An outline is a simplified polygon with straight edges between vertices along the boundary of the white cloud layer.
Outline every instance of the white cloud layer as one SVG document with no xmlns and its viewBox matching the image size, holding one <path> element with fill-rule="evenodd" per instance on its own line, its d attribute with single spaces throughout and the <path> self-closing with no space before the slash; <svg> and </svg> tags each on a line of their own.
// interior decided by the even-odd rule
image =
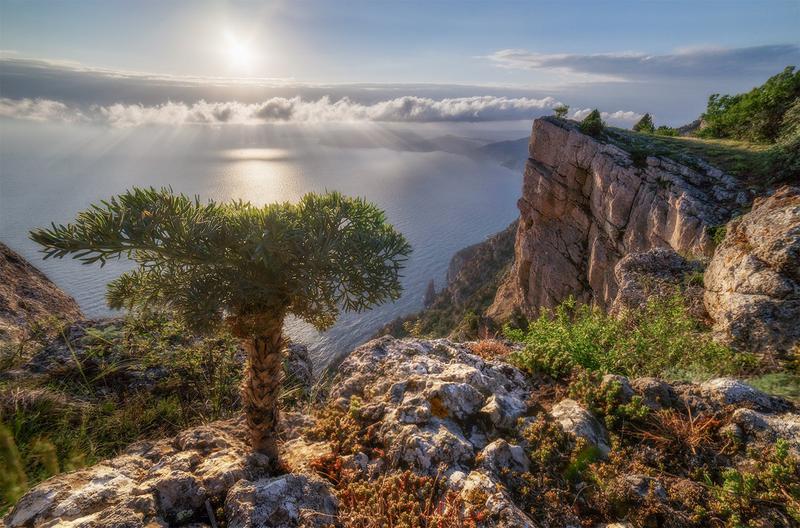
<svg viewBox="0 0 800 528">
<path fill-rule="evenodd" d="M 370 104 L 358 103 L 347 97 L 335 100 L 325 96 L 316 100 L 306 100 L 300 97 L 274 97 L 260 103 L 220 102 L 201 101 L 191 104 L 169 102 L 151 106 L 132 104 L 91 105 L 84 107 L 47 99 L 18 99 L 0 98 L 0 117 L 40 121 L 81 122 L 123 127 L 150 125 L 230 124 L 354 122 L 476 122 L 531 119 L 543 114 L 561 103 L 552 97 L 545 97 L 540 99 L 487 96 L 449 98 L 438 100 L 423 97 L 404 96 Z"/>
<path fill-rule="evenodd" d="M 614 112 L 600 112 L 602 119 L 611 121 L 617 123 L 634 123 L 640 120 L 643 116 L 643 114 L 631 111 L 618 110 Z M 593 109 L 589 108 L 580 109 L 573 112 L 571 118 L 580 121 L 587 117 L 591 113 Z"/>
</svg>

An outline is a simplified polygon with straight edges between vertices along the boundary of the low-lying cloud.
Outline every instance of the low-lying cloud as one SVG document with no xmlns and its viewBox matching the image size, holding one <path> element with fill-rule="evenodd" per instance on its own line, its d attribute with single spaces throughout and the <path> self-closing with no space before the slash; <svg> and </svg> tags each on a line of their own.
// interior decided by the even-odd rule
<svg viewBox="0 0 800 528">
<path fill-rule="evenodd" d="M 536 70 L 553 70 L 576 74 L 587 74 L 606 80 L 706 79 L 710 78 L 731 79 L 753 76 L 773 75 L 788 65 L 800 63 L 800 46 L 796 44 L 778 44 L 738 48 L 697 48 L 681 50 L 668 54 L 657 55 L 635 52 L 588 54 L 548 54 L 520 49 L 506 49 L 497 51 L 486 57 L 498 66 L 513 69 Z"/>
<path fill-rule="evenodd" d="M 618 123 L 634 123 L 640 120 L 643 116 L 643 114 L 631 111 L 625 111 L 620 110 L 613 112 L 600 112 L 602 119 Z M 585 119 L 594 109 L 588 108 L 576 110 L 572 113 L 571 118 L 579 121 Z"/>
<path fill-rule="evenodd" d="M 370 104 L 360 103 L 345 97 L 335 100 L 325 96 L 316 100 L 306 100 L 300 97 L 274 97 L 259 103 L 223 102 L 211 102 L 201 101 L 191 104 L 172 102 L 149 106 L 134 104 L 118 104 L 80 106 L 47 99 L 18 99 L 0 98 L 0 117 L 28 120 L 102 124 L 117 127 L 130 127 L 148 125 L 201 125 L 285 123 L 367 122 L 423 123 L 428 122 L 481 122 L 531 119 L 549 112 L 555 106 L 561 104 L 554 98 L 517 98 L 486 96 L 435 99 L 412 96 L 404 96 Z"/>
</svg>

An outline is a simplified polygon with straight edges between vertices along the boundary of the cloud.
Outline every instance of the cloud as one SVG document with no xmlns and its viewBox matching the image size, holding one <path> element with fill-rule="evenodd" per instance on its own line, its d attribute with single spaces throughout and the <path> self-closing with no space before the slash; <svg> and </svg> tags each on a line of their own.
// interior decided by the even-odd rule
<svg viewBox="0 0 800 528">
<path fill-rule="evenodd" d="M 0 117 L 24 120 L 91 123 L 119 127 L 130 127 L 148 125 L 253 124 L 291 122 L 303 123 L 340 122 L 477 122 L 531 119 L 548 112 L 560 102 L 550 96 L 538 99 L 483 96 L 435 99 L 412 96 L 404 96 L 369 104 L 359 103 L 347 97 L 334 100 L 327 96 L 314 100 L 307 100 L 300 97 L 274 97 L 258 103 L 224 102 L 209 102 L 202 100 L 195 103 L 170 102 L 148 106 L 137 104 L 90 105 L 86 107 L 47 99 L 20 99 L 0 98 Z"/>
<path fill-rule="evenodd" d="M 643 116 L 643 114 L 631 111 L 625 111 L 620 110 L 613 112 L 600 112 L 602 119 L 610 121 L 618 124 L 623 123 L 628 124 L 638 122 Z M 571 118 L 580 121 L 587 117 L 593 109 L 589 108 L 573 111 Z"/>
<path fill-rule="evenodd" d="M 800 46 L 793 44 L 777 44 L 739 48 L 691 48 L 679 50 L 669 54 L 657 55 L 634 52 L 589 54 L 546 54 L 520 49 L 506 49 L 497 51 L 486 57 L 500 67 L 527 70 L 553 70 L 579 75 L 587 74 L 602 80 L 629 80 L 706 79 L 710 78 L 733 79 L 750 76 L 773 75 L 788 65 L 800 63 Z"/>
</svg>

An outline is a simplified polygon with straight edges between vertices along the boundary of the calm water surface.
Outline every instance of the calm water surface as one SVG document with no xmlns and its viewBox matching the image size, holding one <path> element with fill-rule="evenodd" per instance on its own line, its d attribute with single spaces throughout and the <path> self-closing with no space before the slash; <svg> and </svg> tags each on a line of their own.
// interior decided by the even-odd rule
<svg viewBox="0 0 800 528">
<path fill-rule="evenodd" d="M 404 150 L 410 142 L 404 133 L 379 127 L 351 129 L 344 127 L 242 127 L 116 130 L 74 126 L 13 123 L 0 120 L 0 239 L 41 268 L 54 282 L 75 297 L 88 317 L 113 315 L 104 304 L 104 284 L 131 266 L 126 262 L 111 262 L 103 268 L 82 265 L 70 260 L 42 260 L 37 248 L 27 237 L 28 230 L 54 222 L 67 222 L 91 203 L 134 186 L 171 186 L 178 191 L 218 200 L 241 199 L 258 204 L 275 201 L 295 200 L 308 191 L 338 190 L 346 194 L 364 196 L 386 210 L 388 218 L 410 241 L 414 250 L 404 274 L 402 299 L 361 314 L 344 314 L 333 328 L 321 334 L 299 321 L 289 321 L 287 331 L 291 337 L 309 345 L 319 366 L 369 338 L 381 325 L 398 316 L 418 310 L 427 280 L 442 284 L 448 262 L 454 252 L 507 226 L 517 215 L 515 203 L 520 191 L 521 176 L 488 160 L 483 161 L 441 151 L 426 152 Z M 488 140 L 518 138 L 522 129 L 517 123 L 512 130 L 434 129 L 422 131 L 432 137 L 455 132 Z"/>
</svg>

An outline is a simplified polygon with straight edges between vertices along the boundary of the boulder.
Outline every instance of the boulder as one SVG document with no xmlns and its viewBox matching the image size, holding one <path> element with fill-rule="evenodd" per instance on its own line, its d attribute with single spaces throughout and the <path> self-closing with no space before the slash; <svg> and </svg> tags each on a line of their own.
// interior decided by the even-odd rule
<svg viewBox="0 0 800 528">
<path fill-rule="evenodd" d="M 771 444 L 780 439 L 785 441 L 796 453 L 800 453 L 800 414 L 792 413 L 768 414 L 745 408 L 735 410 L 731 418 L 731 422 L 739 427 L 744 436 L 744 441 L 754 441 L 767 444 Z"/>
<path fill-rule="evenodd" d="M 356 350 L 340 365 L 330 398 L 345 410 L 354 396 L 364 402 L 358 413 L 374 422 L 372 426 L 391 463 L 410 467 L 433 477 L 440 472 L 466 471 L 471 468 L 476 456 L 497 434 L 497 428 L 508 427 L 528 410 L 525 400 L 531 389 L 521 371 L 505 363 L 483 359 L 473 354 L 467 346 L 446 340 L 395 339 L 385 337 L 368 342 Z"/>
<path fill-rule="evenodd" d="M 558 403 L 551 409 L 550 414 L 559 424 L 564 432 L 574 437 L 583 439 L 589 444 L 598 448 L 602 455 L 607 455 L 610 451 L 610 447 L 607 433 L 605 429 L 590 412 L 585 409 L 577 402 L 571 399 L 565 399 Z"/>
<path fill-rule="evenodd" d="M 482 450 L 478 457 L 480 466 L 490 472 L 497 476 L 501 476 L 504 469 L 519 472 L 525 472 L 529 471 L 530 465 L 530 461 L 521 446 L 513 445 L 502 439 L 498 439 L 491 443 Z"/>
<path fill-rule="evenodd" d="M 467 503 L 473 502 L 476 495 L 485 497 L 485 504 L 481 511 L 485 511 L 488 518 L 483 526 L 498 528 L 536 528 L 536 526 L 526 514 L 516 506 L 506 490 L 504 486 L 481 470 L 476 470 L 469 473 L 464 481 L 463 486 L 460 492 L 460 497 Z"/>
<path fill-rule="evenodd" d="M 707 401 L 717 403 L 724 406 L 732 405 L 745 407 L 768 413 L 774 413 L 788 410 L 792 406 L 785 400 L 771 396 L 739 380 L 731 378 L 715 378 L 700 384 L 699 388 L 702 395 Z"/>
<path fill-rule="evenodd" d="M 800 187 L 786 187 L 780 189 L 771 196 L 756 200 L 750 212 L 728 223 L 724 239 L 715 252 L 705 273 L 705 306 L 714 323 L 713 328 L 723 341 L 738 349 L 779 357 L 787 356 L 800 342 L 800 226 Z"/>
<path fill-rule="evenodd" d="M 660 379 L 649 377 L 643 377 L 631 380 L 631 386 L 635 393 L 642 397 L 643 403 L 653 410 L 659 410 L 663 408 L 672 408 L 678 406 L 681 402 L 672 386 L 668 383 Z"/>
<path fill-rule="evenodd" d="M 257 528 L 261 527 L 282 528 L 324 528 L 335 524 L 337 512 L 337 501 L 327 481 L 313 475 L 297 474 L 290 474 L 277 477 L 254 481 L 240 480 L 228 492 L 224 506 L 228 528 Z"/>
</svg>

